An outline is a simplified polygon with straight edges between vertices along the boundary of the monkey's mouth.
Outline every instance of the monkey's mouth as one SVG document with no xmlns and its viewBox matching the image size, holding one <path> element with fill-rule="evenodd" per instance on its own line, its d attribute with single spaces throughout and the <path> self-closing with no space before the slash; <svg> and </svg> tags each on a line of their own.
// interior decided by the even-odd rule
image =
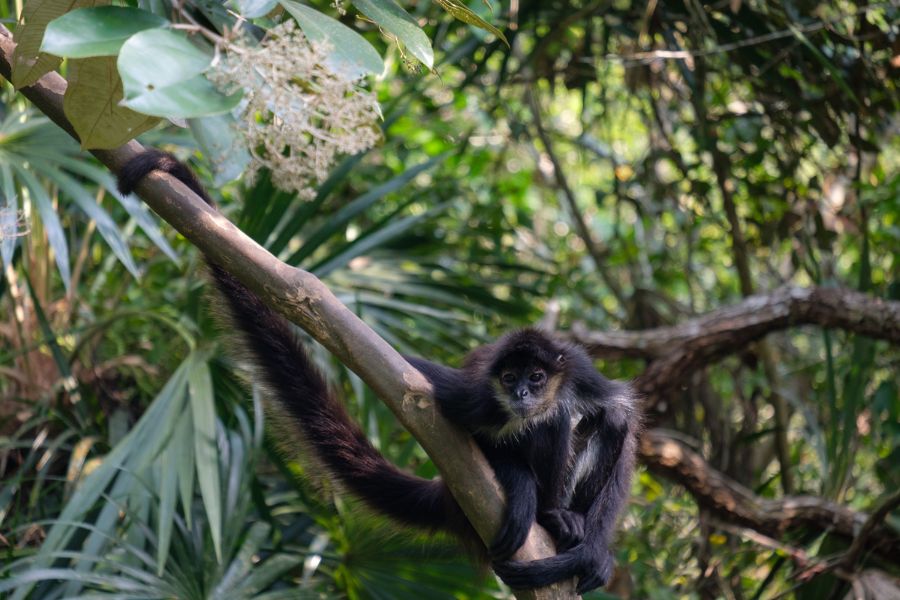
<svg viewBox="0 0 900 600">
<path fill-rule="evenodd" d="M 509 402 L 510 410 L 514 416 L 524 419 L 532 417 L 536 411 L 538 406 L 536 403 L 517 401 Z"/>
</svg>

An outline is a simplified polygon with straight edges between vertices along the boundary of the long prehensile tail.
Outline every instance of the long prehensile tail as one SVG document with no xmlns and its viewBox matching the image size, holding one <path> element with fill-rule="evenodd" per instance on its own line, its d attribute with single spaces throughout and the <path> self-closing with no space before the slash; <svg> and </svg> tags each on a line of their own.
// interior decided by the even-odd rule
<svg viewBox="0 0 900 600">
<path fill-rule="evenodd" d="M 340 484 L 375 510 L 408 525 L 457 533 L 467 541 L 474 533 L 444 484 L 439 480 L 427 480 L 404 473 L 389 462 L 373 447 L 357 424 L 353 421 L 311 360 L 287 320 L 270 308 L 252 291 L 220 267 L 208 261 L 212 277 L 222 297 L 228 320 L 239 332 L 256 376 L 283 414 L 295 421 L 304 443 Z M 131 193 L 143 177 L 155 170 L 163 171 L 178 179 L 213 207 L 213 202 L 191 171 L 171 155 L 155 150 L 148 150 L 127 162 L 119 174 L 119 191 L 124 194 Z"/>
</svg>

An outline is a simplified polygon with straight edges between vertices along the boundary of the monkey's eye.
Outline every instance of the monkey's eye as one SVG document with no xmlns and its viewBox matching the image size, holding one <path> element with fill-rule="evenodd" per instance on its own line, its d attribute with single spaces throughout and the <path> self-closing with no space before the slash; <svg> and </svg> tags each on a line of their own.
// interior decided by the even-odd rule
<svg viewBox="0 0 900 600">
<path fill-rule="evenodd" d="M 534 371 L 529 378 L 531 382 L 535 383 L 539 383 L 544 380 L 545 375 L 544 375 L 543 371 Z"/>
<path fill-rule="evenodd" d="M 516 379 L 515 375 L 510 372 L 502 374 L 501 379 L 502 383 L 508 385 L 512 385 L 515 383 Z"/>
</svg>

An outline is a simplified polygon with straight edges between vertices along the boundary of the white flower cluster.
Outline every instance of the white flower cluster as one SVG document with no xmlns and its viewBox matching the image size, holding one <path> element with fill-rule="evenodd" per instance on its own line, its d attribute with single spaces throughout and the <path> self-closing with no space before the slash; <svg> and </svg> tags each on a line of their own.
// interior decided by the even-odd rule
<svg viewBox="0 0 900 600">
<path fill-rule="evenodd" d="M 209 76 L 214 83 L 230 91 L 241 86 L 245 91 L 241 114 L 241 125 L 253 158 L 248 176 L 252 178 L 261 167 L 270 168 L 274 185 L 284 190 L 296 190 L 301 198 L 310 199 L 315 196 L 315 186 L 324 181 L 339 154 L 352 155 L 370 148 L 381 139 L 378 123 L 381 113 L 374 94 L 361 88 L 356 80 L 351 80 L 327 66 L 327 49 L 309 42 L 291 20 L 269 30 L 266 38 L 257 46 L 240 45 L 234 48 Z"/>
</svg>

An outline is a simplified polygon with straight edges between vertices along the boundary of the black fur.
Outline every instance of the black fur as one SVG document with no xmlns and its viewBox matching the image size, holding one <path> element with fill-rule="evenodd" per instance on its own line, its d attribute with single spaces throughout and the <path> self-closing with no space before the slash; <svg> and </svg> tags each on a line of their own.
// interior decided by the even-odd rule
<svg viewBox="0 0 900 600">
<path fill-rule="evenodd" d="M 416 358 L 406 358 L 430 380 L 442 415 L 472 434 L 493 468 L 508 498 L 504 520 L 488 551 L 501 578 L 514 588 L 534 588 L 577 576 L 581 593 L 607 583 L 614 563 L 609 548 L 618 512 L 628 495 L 634 460 L 637 418 L 629 385 L 609 381 L 597 372 L 584 350 L 530 328 L 510 334 L 469 354 L 459 370 Z M 212 262 L 209 267 L 232 322 L 241 332 L 260 377 L 281 409 L 292 418 L 315 455 L 344 486 L 376 510 L 409 525 L 452 532 L 468 543 L 478 538 L 444 483 L 407 475 L 388 462 L 370 443 L 318 372 L 286 320 L 264 304 L 257 295 Z M 174 175 L 212 206 L 212 201 L 189 169 L 169 154 L 151 150 L 132 158 L 119 173 L 119 191 L 130 194 L 141 179 L 155 169 Z M 507 560 L 523 543 L 535 519 L 554 536 L 560 555 L 531 563 Z"/>
</svg>

